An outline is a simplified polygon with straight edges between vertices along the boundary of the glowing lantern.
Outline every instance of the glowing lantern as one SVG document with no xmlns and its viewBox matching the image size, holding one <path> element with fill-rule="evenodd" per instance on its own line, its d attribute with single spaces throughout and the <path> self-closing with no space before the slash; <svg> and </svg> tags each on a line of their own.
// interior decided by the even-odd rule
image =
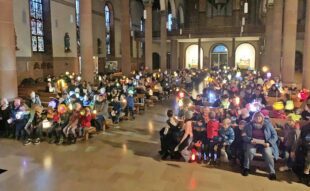
<svg viewBox="0 0 310 191">
<path fill-rule="evenodd" d="M 93 114 L 96 115 L 97 113 L 97 111 L 95 110 L 93 110 Z"/>
<path fill-rule="evenodd" d="M 240 98 L 239 97 L 235 97 L 234 100 L 235 105 L 239 105 L 240 103 Z"/>
<path fill-rule="evenodd" d="M 150 94 L 148 95 L 153 96 L 153 92 L 150 88 L 149 93 Z"/>
<path fill-rule="evenodd" d="M 184 105 L 184 103 L 182 99 L 181 98 L 178 102 L 178 106 L 181 107 L 185 106 Z"/>
<path fill-rule="evenodd" d="M 58 111 L 58 113 L 63 114 L 67 112 L 67 108 L 66 105 L 62 104 L 60 104 L 57 109 Z M 72 107 L 72 104 L 71 105 Z M 71 108 L 71 110 L 72 110 L 72 109 Z"/>
<path fill-rule="evenodd" d="M 282 110 L 284 109 L 284 105 L 283 102 L 279 101 L 277 103 L 276 101 L 273 105 L 273 109 L 277 111 Z"/>
<path fill-rule="evenodd" d="M 305 89 L 303 89 L 299 92 L 298 97 L 301 101 L 306 101 L 304 100 L 308 99 L 309 95 L 309 90 Z"/>
<path fill-rule="evenodd" d="M 294 110 L 294 102 L 291 100 L 287 100 L 285 106 L 285 110 L 290 111 Z"/>
<path fill-rule="evenodd" d="M 70 74 L 67 70 L 65 74 L 68 76 Z"/>
<path fill-rule="evenodd" d="M 78 76 L 77 79 L 79 81 L 81 81 L 82 77 L 81 79 L 81 76 Z"/>
<path fill-rule="evenodd" d="M 68 106 L 69 110 L 72 111 L 73 109 L 73 105 L 70 103 Z"/>
<path fill-rule="evenodd" d="M 269 68 L 267 66 L 263 66 L 262 69 L 263 72 L 265 73 L 269 71 Z"/>
<path fill-rule="evenodd" d="M 195 161 L 196 159 L 196 154 L 194 153 L 192 153 L 191 157 L 191 161 Z"/>
<path fill-rule="evenodd" d="M 297 121 L 301 120 L 302 116 L 294 113 L 292 113 L 288 115 L 289 118 L 290 116 L 293 121 Z"/>
<path fill-rule="evenodd" d="M 85 114 L 85 110 L 81 110 L 80 113 L 80 115 L 84 116 Z"/>
<path fill-rule="evenodd" d="M 240 78 L 241 76 L 241 72 L 239 70 L 236 74 L 236 78 Z"/>
<path fill-rule="evenodd" d="M 267 78 L 271 78 L 272 74 L 269 72 L 266 74 Z"/>
</svg>

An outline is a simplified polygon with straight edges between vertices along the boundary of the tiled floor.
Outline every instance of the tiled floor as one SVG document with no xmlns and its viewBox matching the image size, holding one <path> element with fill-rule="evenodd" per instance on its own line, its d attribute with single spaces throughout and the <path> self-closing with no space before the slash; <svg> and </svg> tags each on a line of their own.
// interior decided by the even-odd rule
<svg viewBox="0 0 310 191">
<path fill-rule="evenodd" d="M 267 179 L 265 174 L 258 174 L 247 177 L 242 177 L 238 171 L 224 165 L 219 168 L 211 168 L 204 165 L 190 164 L 181 162 L 161 161 L 157 153 L 159 149 L 159 142 L 158 131 L 164 125 L 166 109 L 173 105 L 170 101 L 157 106 L 147 111 L 144 115 L 139 115 L 135 121 L 130 121 L 121 124 L 121 128 L 109 130 L 106 134 L 102 134 L 95 137 L 86 143 L 79 143 L 75 145 L 65 146 L 50 145 L 46 143 L 42 143 L 36 146 L 32 145 L 25 147 L 21 145 L 21 143 L 10 140 L 0 140 L 0 168 L 8 170 L 7 172 L 0 174 L 0 191 L 70 191 L 74 190 L 79 191 L 112 191 L 116 190 L 125 191 L 170 191 L 195 190 L 210 191 L 215 190 L 232 191 L 236 190 L 257 191 L 267 191 L 271 190 L 278 191 L 304 191 L 310 188 L 296 182 L 296 177 L 290 173 L 278 174 L 279 181 L 272 182 Z"/>
</svg>

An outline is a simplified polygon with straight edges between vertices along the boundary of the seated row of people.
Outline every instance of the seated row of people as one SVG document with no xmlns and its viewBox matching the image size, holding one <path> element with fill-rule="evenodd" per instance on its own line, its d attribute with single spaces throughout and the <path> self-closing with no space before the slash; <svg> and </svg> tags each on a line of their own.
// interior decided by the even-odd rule
<svg viewBox="0 0 310 191">
<path fill-rule="evenodd" d="M 236 121 L 230 118 L 219 118 L 215 111 L 211 111 L 206 109 L 203 113 L 187 110 L 182 118 L 174 116 L 172 110 L 167 111 L 167 126 L 160 131 L 161 145 L 161 149 L 160 153 L 163 160 L 169 157 L 174 160 L 182 158 L 188 162 L 195 160 L 212 165 L 216 165 L 223 161 L 231 161 L 232 164 L 240 164 L 242 175 L 247 176 L 250 172 L 250 166 L 251 162 L 257 153 L 261 153 L 269 172 L 269 180 L 276 180 L 275 161 L 281 158 L 285 161 L 285 165 L 279 168 L 280 171 L 285 171 L 293 168 L 301 163 L 296 163 L 297 158 L 303 158 L 303 174 L 309 174 L 309 152 L 310 136 L 309 132 L 310 126 L 308 125 L 301 129 L 296 121 L 289 117 L 282 130 L 280 137 L 270 121 L 269 117 L 260 112 L 255 112 L 249 122 L 242 120 Z"/>
</svg>

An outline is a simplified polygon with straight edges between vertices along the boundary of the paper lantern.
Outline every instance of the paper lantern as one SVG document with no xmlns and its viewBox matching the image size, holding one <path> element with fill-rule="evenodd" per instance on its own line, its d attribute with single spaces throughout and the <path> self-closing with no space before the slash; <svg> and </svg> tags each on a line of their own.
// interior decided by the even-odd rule
<svg viewBox="0 0 310 191">
<path fill-rule="evenodd" d="M 58 106 L 58 111 L 61 115 L 62 114 L 67 112 L 67 108 L 66 105 L 62 104 Z"/>
<path fill-rule="evenodd" d="M 273 105 L 273 109 L 277 111 L 282 110 L 284 109 L 284 105 L 283 102 L 279 101 L 277 103 L 276 101 Z"/>
<path fill-rule="evenodd" d="M 292 100 L 288 100 L 286 101 L 285 110 L 292 111 L 290 110 L 294 110 L 295 106 L 294 108 L 294 102 Z"/>
</svg>

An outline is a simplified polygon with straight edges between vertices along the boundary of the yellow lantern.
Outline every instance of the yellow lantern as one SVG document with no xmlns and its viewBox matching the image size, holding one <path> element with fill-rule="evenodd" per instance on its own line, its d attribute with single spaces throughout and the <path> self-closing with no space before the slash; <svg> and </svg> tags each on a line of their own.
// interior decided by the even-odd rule
<svg viewBox="0 0 310 191">
<path fill-rule="evenodd" d="M 286 101 L 285 110 L 291 111 L 292 110 L 294 110 L 294 102 L 292 100 L 288 100 Z"/>
<path fill-rule="evenodd" d="M 276 101 L 273 105 L 273 109 L 277 111 L 282 110 L 284 109 L 284 105 L 283 102 L 279 101 L 277 103 Z"/>
</svg>

